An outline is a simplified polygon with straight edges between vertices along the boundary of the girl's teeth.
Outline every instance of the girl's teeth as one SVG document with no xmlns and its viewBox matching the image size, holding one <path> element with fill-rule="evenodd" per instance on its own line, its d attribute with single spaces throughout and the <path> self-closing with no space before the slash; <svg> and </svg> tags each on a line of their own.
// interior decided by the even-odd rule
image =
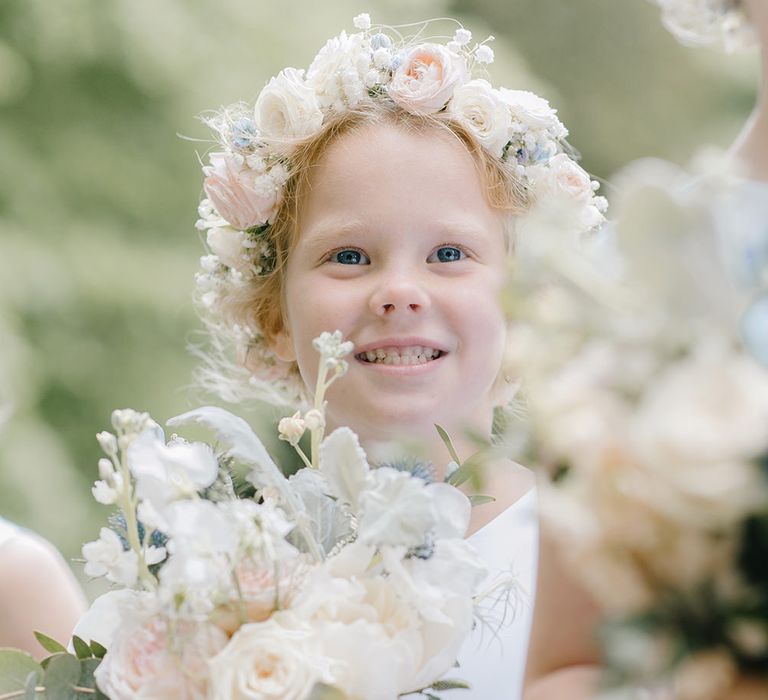
<svg viewBox="0 0 768 700">
<path fill-rule="evenodd" d="M 423 364 L 430 361 L 439 355 L 440 351 L 432 348 L 419 346 L 410 347 L 397 349 L 393 348 L 379 348 L 361 353 L 360 358 L 372 363 L 377 363 L 391 365 L 408 365 Z"/>
</svg>

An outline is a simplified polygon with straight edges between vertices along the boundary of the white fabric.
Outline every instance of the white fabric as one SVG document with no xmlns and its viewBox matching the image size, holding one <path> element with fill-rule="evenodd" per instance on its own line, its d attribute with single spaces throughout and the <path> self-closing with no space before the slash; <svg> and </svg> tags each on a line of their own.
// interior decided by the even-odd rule
<svg viewBox="0 0 768 700">
<path fill-rule="evenodd" d="M 468 538 L 489 567 L 489 582 L 502 573 L 511 571 L 516 577 L 518 592 L 511 597 L 505 619 L 503 602 L 493 606 L 493 596 L 481 607 L 488 624 L 479 622 L 464 645 L 458 659 L 460 666 L 446 676 L 460 679 L 471 684 L 471 691 L 458 690 L 450 695 L 465 700 L 517 700 L 521 697 L 524 670 L 532 619 L 538 556 L 538 533 L 537 500 L 535 490 L 531 490 L 496 518 Z"/>
</svg>

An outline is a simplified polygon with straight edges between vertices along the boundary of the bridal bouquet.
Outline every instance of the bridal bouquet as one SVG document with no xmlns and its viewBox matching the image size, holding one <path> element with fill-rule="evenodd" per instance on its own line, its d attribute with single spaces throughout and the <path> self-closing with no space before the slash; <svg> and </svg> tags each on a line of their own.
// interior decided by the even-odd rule
<svg viewBox="0 0 768 700">
<path fill-rule="evenodd" d="M 112 581 L 114 589 L 97 599 L 76 628 L 72 654 L 40 634 L 39 638 L 53 653 L 43 669 L 19 652 L 0 652 L 0 691 L 17 689 L 4 697 L 33 697 L 45 687 L 49 697 L 74 698 L 86 692 L 115 700 L 151 699 L 270 700 L 389 700 L 414 692 L 433 699 L 440 690 L 467 687 L 460 681 L 440 680 L 454 665 L 460 647 L 473 625 L 474 591 L 485 575 L 483 565 L 464 537 L 470 515 L 470 500 L 449 483 L 433 483 L 424 467 L 382 466 L 372 470 L 354 432 L 342 427 L 324 437 L 324 396 L 328 387 L 344 373 L 351 346 L 338 332 L 315 339 L 321 362 L 314 409 L 281 420 L 279 435 L 297 448 L 307 466 L 286 479 L 245 421 L 220 408 L 202 407 L 167 421 L 175 429 L 197 423 L 216 434 L 215 446 L 166 435 L 148 414 L 127 410 L 113 412 L 113 431 L 97 435 L 104 453 L 92 494 L 98 501 L 119 508 L 95 541 L 83 545 L 86 574 Z M 311 432 L 311 453 L 308 457 L 298 443 L 305 430 Z M 2 674 L 15 662 L 15 684 Z M 244 485 L 233 478 L 238 468 L 248 473 Z"/>
<path fill-rule="evenodd" d="M 750 351 L 768 347 L 766 304 L 754 299 L 754 284 L 739 288 L 729 270 L 753 270 L 752 282 L 767 281 L 768 260 L 764 221 L 752 223 L 764 240 L 746 236 L 749 227 L 741 207 L 740 227 L 716 228 L 733 193 L 726 184 L 702 180 L 695 187 L 670 165 L 638 165 L 622 200 L 616 229 L 584 241 L 563 240 L 542 226 L 533 238 L 522 242 L 508 301 L 520 322 L 513 343 L 530 415 L 529 460 L 549 468 L 551 478 L 541 491 L 542 511 L 581 580 L 604 611 L 602 643 L 608 687 L 672 685 L 676 700 L 720 698 L 739 674 L 767 676 L 768 661 L 768 369 Z"/>
</svg>

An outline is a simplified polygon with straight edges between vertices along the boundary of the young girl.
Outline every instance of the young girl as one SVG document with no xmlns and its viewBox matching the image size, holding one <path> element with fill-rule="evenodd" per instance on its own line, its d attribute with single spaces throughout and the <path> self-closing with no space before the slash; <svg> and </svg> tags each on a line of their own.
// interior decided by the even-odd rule
<svg viewBox="0 0 768 700">
<path fill-rule="evenodd" d="M 500 302 L 508 260 L 514 248 L 516 222 L 537 197 L 569 208 L 570 219 L 586 230 L 602 219 L 589 177 L 562 150 L 566 131 L 547 102 L 528 92 L 495 89 L 470 73 L 493 59 L 489 46 L 471 44 L 471 33 L 460 27 L 447 46 L 419 38 L 394 41 L 386 28 L 371 29 L 367 14 L 354 19 L 359 32 L 330 39 L 306 72 L 286 68 L 263 89 L 252 110 L 240 104 L 209 118 L 225 150 L 210 155 L 200 222 L 213 255 L 203 257 L 199 297 L 215 350 L 201 378 L 230 401 L 250 396 L 299 402 L 308 398 L 316 382 L 317 354 L 311 341 L 323 331 L 340 330 L 356 347 L 347 374 L 328 391 L 328 427 L 346 425 L 355 430 L 374 461 L 391 460 L 405 449 L 429 464 L 434 479 L 444 480 L 452 458 L 434 426 L 439 423 L 451 436 L 461 461 L 492 440 L 494 410 L 508 404 L 513 379 L 504 370 L 508 323 Z M 521 594 L 511 610 L 490 608 L 463 650 L 456 675 L 472 684 L 471 698 L 517 697 L 520 693 L 534 587 L 537 532 L 531 474 L 508 459 L 497 456 L 481 464 L 482 492 L 496 499 L 475 509 L 468 534 L 493 574 L 511 571 Z M 239 366 L 223 360 L 228 341 L 238 348 Z"/>
</svg>

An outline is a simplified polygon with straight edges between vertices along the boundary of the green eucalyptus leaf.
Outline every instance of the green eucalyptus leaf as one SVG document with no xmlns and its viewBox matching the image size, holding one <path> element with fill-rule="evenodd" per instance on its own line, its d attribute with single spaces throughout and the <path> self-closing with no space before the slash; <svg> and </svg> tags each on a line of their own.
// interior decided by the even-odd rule
<svg viewBox="0 0 768 700">
<path fill-rule="evenodd" d="M 90 658 L 92 654 L 90 646 L 83 640 L 79 637 L 75 635 L 72 639 L 72 642 L 77 658 L 82 660 Z"/>
<path fill-rule="evenodd" d="M 473 507 L 476 506 L 481 505 L 492 502 L 495 502 L 496 499 L 492 496 L 476 494 L 469 495 L 470 502 Z"/>
<path fill-rule="evenodd" d="M 107 652 L 106 648 L 98 642 L 92 640 L 90 646 L 93 656 L 98 659 L 102 659 Z"/>
<path fill-rule="evenodd" d="M 43 683 L 46 688 L 46 700 L 76 700 L 77 695 L 74 687 L 78 684 L 81 674 L 81 663 L 75 656 L 68 654 L 58 654 L 51 657 L 46 669 Z"/>
<path fill-rule="evenodd" d="M 16 649 L 0 648 L 0 693 L 5 693 L 25 690 L 26 685 L 29 675 L 36 672 L 42 676 L 42 668 L 33 658 L 30 654 Z"/>
<path fill-rule="evenodd" d="M 101 663 L 101 659 L 95 658 L 91 658 L 81 661 L 81 672 L 78 685 L 83 688 L 92 688 L 96 693 L 77 693 L 78 700 L 107 700 L 106 696 L 100 691 L 96 685 L 94 675 L 95 671 Z"/>
<path fill-rule="evenodd" d="M 63 653 L 67 653 L 67 650 L 65 646 L 43 633 L 38 631 L 34 631 L 34 635 L 39 643 L 44 649 L 52 654 Z"/>
<path fill-rule="evenodd" d="M 469 690 L 471 686 L 467 682 L 457 679 L 445 679 L 437 681 L 430 686 L 430 688 L 436 691 L 444 691 L 458 689 L 464 689 Z"/>
<path fill-rule="evenodd" d="M 477 477 L 478 465 L 472 464 L 465 464 L 451 474 L 451 476 L 447 479 L 447 483 L 457 487 L 469 480 Z"/>
<path fill-rule="evenodd" d="M 448 450 L 451 457 L 457 464 L 461 464 L 461 461 L 454 447 L 449 435 L 446 430 L 439 425 L 435 423 L 435 427 L 440 437 Z"/>
<path fill-rule="evenodd" d="M 37 696 L 37 687 L 42 676 L 42 670 L 36 670 L 29 673 L 25 685 L 23 700 L 36 700 Z"/>
<path fill-rule="evenodd" d="M 96 688 L 94 674 L 96 669 L 100 665 L 101 661 L 100 659 L 90 658 L 81 661 L 80 668 L 80 676 L 77 685 L 89 688 Z"/>
</svg>

